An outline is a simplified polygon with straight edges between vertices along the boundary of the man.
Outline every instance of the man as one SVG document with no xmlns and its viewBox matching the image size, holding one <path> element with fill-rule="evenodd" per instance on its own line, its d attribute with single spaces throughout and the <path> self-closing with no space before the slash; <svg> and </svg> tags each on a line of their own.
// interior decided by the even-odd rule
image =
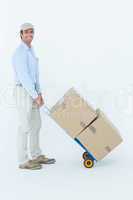
<svg viewBox="0 0 133 200">
<path fill-rule="evenodd" d="M 32 24 L 28 23 L 21 24 L 20 31 L 21 43 L 15 51 L 13 55 L 13 59 L 12 60 L 14 72 L 15 80 L 15 85 L 14 92 L 18 114 L 19 119 L 18 134 L 18 152 L 19 168 L 24 169 L 41 169 L 43 164 L 51 164 L 55 163 L 55 159 L 50 159 L 43 155 L 39 144 L 39 134 L 41 126 L 40 108 L 44 103 L 40 87 L 39 78 L 38 60 L 35 55 L 33 48 L 31 45 L 34 35 L 34 28 Z"/>
</svg>

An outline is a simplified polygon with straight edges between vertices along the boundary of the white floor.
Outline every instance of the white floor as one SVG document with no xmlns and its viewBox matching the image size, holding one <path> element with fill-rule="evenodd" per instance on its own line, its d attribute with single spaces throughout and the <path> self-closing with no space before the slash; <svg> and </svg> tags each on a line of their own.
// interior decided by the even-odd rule
<svg viewBox="0 0 133 200">
<path fill-rule="evenodd" d="M 108 110 L 108 113 L 120 128 L 121 133 L 125 142 L 116 149 L 108 156 L 103 160 L 97 163 L 93 169 L 85 169 L 82 163 L 82 156 L 83 150 L 60 128 L 56 125 L 54 121 L 41 110 L 41 112 L 43 123 L 41 131 L 41 146 L 45 154 L 51 157 L 55 157 L 57 161 L 55 165 L 45 165 L 43 169 L 39 171 L 22 171 L 18 169 L 16 155 L 17 116 L 15 108 L 4 105 L 0 107 L 1 132 L 0 153 L 1 162 L 0 163 L 0 199 L 5 200 L 11 199 L 16 200 L 30 199 L 33 200 L 49 199 L 47 200 L 60 199 L 84 199 L 82 198 L 91 199 L 106 199 L 110 200 L 115 199 L 120 199 L 124 200 L 133 198 L 133 156 L 132 152 L 133 146 L 133 138 L 132 117 L 128 116 L 120 115 L 114 110 Z M 105 105 L 104 101 L 103 109 L 107 110 Z"/>
</svg>

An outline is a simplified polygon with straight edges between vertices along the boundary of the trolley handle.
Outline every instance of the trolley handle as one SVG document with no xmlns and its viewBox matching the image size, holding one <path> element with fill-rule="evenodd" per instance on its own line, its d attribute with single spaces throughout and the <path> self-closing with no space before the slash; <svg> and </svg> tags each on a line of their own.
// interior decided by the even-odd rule
<svg viewBox="0 0 133 200">
<path fill-rule="evenodd" d="M 42 108 L 45 113 L 49 115 L 50 115 L 50 110 L 47 106 L 43 106 Z"/>
</svg>

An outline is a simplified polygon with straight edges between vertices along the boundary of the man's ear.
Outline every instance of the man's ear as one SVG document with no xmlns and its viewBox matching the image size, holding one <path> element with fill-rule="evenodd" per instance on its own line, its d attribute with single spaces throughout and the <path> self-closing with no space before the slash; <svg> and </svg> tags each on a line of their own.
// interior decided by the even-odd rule
<svg viewBox="0 0 133 200">
<path fill-rule="evenodd" d="M 20 31 L 20 36 L 22 40 L 23 31 Z"/>
</svg>

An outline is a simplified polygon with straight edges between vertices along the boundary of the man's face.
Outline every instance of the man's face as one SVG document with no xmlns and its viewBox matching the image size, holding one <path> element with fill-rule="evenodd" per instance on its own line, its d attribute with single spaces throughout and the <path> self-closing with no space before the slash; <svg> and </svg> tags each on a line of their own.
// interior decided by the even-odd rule
<svg viewBox="0 0 133 200">
<path fill-rule="evenodd" d="M 34 34 L 34 30 L 32 29 L 26 29 L 28 30 L 23 30 L 23 33 L 21 34 L 22 40 L 26 43 L 30 44 L 32 42 Z"/>
</svg>

